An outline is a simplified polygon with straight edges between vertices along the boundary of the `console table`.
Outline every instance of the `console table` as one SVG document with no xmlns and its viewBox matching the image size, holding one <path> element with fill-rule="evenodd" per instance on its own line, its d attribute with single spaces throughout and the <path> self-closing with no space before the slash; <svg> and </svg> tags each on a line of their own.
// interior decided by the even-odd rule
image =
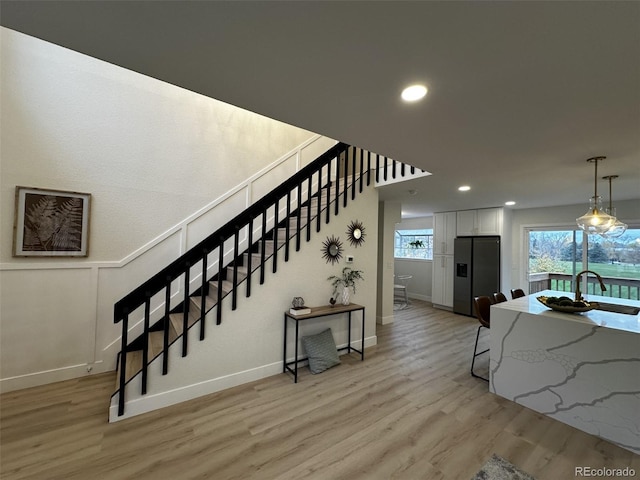
<svg viewBox="0 0 640 480">
<path fill-rule="evenodd" d="M 298 359 L 298 350 L 299 326 L 300 322 L 317 318 L 344 313 L 348 313 L 348 339 L 346 347 L 338 348 L 338 350 L 347 350 L 347 354 L 353 351 L 360 354 L 362 362 L 364 358 L 365 324 L 365 306 L 354 304 L 345 305 L 337 304 L 333 306 L 329 305 L 317 307 L 311 307 L 311 313 L 300 315 L 294 315 L 287 311 L 284 312 L 284 340 L 283 363 L 283 373 L 289 372 L 293 374 L 295 383 L 297 383 L 298 375 L 298 363 L 307 360 L 307 357 Z M 362 327 L 361 351 L 351 346 L 351 314 L 356 311 L 362 311 Z M 287 363 L 287 333 L 289 320 L 295 322 L 295 355 L 293 361 Z"/>
</svg>

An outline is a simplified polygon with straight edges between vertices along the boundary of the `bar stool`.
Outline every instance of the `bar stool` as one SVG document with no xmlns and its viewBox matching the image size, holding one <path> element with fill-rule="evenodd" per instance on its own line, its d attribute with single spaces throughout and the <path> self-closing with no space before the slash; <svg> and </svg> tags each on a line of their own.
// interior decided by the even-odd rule
<svg viewBox="0 0 640 480">
<path fill-rule="evenodd" d="M 507 299 L 505 295 L 501 292 L 496 292 L 498 293 L 494 293 L 493 296 L 494 304 L 505 302 L 507 301 Z"/>
<path fill-rule="evenodd" d="M 512 299 L 514 299 L 526 296 L 525 292 L 522 289 L 518 288 L 516 289 L 511 289 L 511 293 Z"/>
<path fill-rule="evenodd" d="M 482 379 L 482 380 L 489 381 L 489 379 L 476 374 L 474 371 L 475 358 L 480 355 L 489 351 L 491 349 L 487 349 L 477 353 L 477 346 L 481 328 L 490 328 L 490 314 L 491 298 L 487 296 L 474 297 L 474 303 L 476 315 L 480 323 L 477 333 L 471 367 L 471 376 Z"/>
</svg>

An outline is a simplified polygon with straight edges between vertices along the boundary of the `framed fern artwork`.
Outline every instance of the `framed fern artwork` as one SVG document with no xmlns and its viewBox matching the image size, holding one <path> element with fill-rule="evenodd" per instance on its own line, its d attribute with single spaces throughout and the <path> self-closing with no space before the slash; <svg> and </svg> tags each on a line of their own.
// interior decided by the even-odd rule
<svg viewBox="0 0 640 480">
<path fill-rule="evenodd" d="M 89 217 L 91 194 L 85 193 L 53 190 L 16 186 L 16 193 L 14 231 L 14 256 L 36 257 L 84 257 L 88 255 L 89 232 Z"/>
</svg>

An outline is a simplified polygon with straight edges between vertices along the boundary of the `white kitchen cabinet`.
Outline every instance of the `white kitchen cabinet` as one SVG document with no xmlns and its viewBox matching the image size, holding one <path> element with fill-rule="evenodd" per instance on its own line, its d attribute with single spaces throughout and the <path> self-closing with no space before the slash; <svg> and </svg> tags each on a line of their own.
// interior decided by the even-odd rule
<svg viewBox="0 0 640 480">
<path fill-rule="evenodd" d="M 454 284 L 453 280 L 454 274 L 454 260 L 453 255 L 434 255 L 432 266 L 432 302 L 435 307 L 446 307 L 450 309 L 453 307 L 453 292 Z"/>
<path fill-rule="evenodd" d="M 434 213 L 434 246 L 433 244 L 434 255 L 445 254 L 452 255 L 454 251 L 454 240 L 456 236 L 456 223 L 457 219 L 456 212 Z"/>
<path fill-rule="evenodd" d="M 502 208 L 489 208 L 485 209 L 457 211 L 456 228 L 457 236 L 502 235 L 503 212 Z"/>
</svg>

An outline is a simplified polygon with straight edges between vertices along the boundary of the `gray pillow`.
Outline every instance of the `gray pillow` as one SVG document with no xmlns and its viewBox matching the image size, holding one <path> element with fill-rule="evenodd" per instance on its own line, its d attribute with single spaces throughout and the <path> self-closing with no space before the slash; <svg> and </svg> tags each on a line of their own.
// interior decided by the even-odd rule
<svg viewBox="0 0 640 480">
<path fill-rule="evenodd" d="M 302 337 L 302 343 L 308 357 L 309 364 L 309 368 L 312 374 L 320 373 L 332 367 L 341 363 L 339 357 L 335 342 L 330 328 L 314 335 Z"/>
</svg>

